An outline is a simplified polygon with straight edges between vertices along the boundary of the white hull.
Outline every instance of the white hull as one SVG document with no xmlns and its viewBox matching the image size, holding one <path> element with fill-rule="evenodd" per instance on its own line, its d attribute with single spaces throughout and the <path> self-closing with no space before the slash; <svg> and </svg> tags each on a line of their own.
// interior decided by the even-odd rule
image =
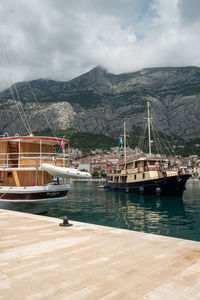
<svg viewBox="0 0 200 300">
<path fill-rule="evenodd" d="M 71 186 L 67 184 L 63 185 L 57 185 L 49 184 L 47 185 L 42 186 L 20 187 L 16 187 L 10 186 L 0 187 L 0 202 L 26 202 L 24 203 L 31 202 L 50 202 L 57 201 L 61 200 L 61 201 L 67 198 L 67 194 Z"/>
<path fill-rule="evenodd" d="M 89 179 L 92 177 L 90 173 L 86 172 L 83 172 L 73 168 L 58 167 L 53 165 L 44 163 L 43 165 L 42 163 L 41 169 L 45 171 L 51 175 L 56 177 L 71 178 L 78 178 Z"/>
<path fill-rule="evenodd" d="M 0 187 L 0 208 L 5 209 L 17 210 L 34 213 L 41 213 L 46 211 L 57 203 L 61 202 L 67 199 L 67 194 L 70 188 L 70 185 L 54 185 L 51 184 L 43 186 L 23 187 Z"/>
</svg>

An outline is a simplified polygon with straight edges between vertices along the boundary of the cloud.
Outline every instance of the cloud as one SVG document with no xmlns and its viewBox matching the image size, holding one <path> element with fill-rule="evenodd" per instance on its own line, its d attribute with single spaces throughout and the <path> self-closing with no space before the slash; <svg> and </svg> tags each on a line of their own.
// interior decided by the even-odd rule
<svg viewBox="0 0 200 300">
<path fill-rule="evenodd" d="M 191 1 L 185 0 L 180 0 L 178 4 L 178 7 L 180 11 L 180 13 L 183 23 L 185 23 L 190 26 L 190 24 L 197 23 L 195 22 L 199 23 L 200 22 L 199 17 L 200 5 L 200 1 L 198 0 L 189 0 Z"/>
<path fill-rule="evenodd" d="M 0 1 L 0 26 L 1 30 L 0 51 L 0 88 L 7 86 L 6 77 L 12 75 L 13 81 L 29 80 L 40 78 L 48 78 L 63 81 L 71 79 L 91 69 L 97 65 L 101 65 L 111 72 L 118 73 L 136 71 L 146 67 L 200 65 L 200 60 L 199 56 L 200 44 L 198 40 L 200 28 L 198 13 L 200 4 L 198 0 L 102 0 L 58 0 L 28 0 L 9 1 L 4 0 Z"/>
</svg>

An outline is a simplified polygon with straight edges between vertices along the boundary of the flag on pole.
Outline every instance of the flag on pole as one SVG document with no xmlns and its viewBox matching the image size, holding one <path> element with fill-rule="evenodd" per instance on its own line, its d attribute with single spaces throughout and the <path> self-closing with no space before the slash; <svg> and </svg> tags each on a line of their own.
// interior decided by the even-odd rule
<svg viewBox="0 0 200 300">
<path fill-rule="evenodd" d="M 60 145 L 61 151 L 62 152 L 64 152 L 65 146 L 64 142 L 64 138 L 63 138 Z"/>
<path fill-rule="evenodd" d="M 120 147 L 123 147 L 123 140 L 121 136 L 120 139 Z"/>
</svg>

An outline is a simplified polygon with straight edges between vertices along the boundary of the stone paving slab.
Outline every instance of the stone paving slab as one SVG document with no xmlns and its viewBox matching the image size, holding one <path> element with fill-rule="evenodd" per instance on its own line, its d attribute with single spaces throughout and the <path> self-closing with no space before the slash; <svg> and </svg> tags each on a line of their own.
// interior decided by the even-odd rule
<svg viewBox="0 0 200 300">
<path fill-rule="evenodd" d="M 59 227 L 60 219 L 5 210 L 0 210 L 0 299 L 11 300 L 62 299 L 79 300 L 83 299 L 90 300 L 101 299 L 105 300 L 112 299 L 163 299 L 200 299 L 200 243 L 198 242 L 113 228 L 72 221 L 73 227 Z"/>
</svg>

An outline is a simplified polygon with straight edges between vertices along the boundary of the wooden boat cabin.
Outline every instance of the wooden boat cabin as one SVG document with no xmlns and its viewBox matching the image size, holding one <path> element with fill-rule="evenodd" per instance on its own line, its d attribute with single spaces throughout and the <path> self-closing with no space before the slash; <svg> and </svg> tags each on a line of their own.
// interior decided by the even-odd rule
<svg viewBox="0 0 200 300">
<path fill-rule="evenodd" d="M 149 158 L 143 157 L 145 158 L 139 158 L 139 159 L 128 162 L 119 164 L 116 169 L 114 167 L 112 171 L 112 172 L 107 175 L 108 179 L 108 182 L 119 183 L 125 183 L 140 182 L 154 179 L 158 178 L 162 178 L 166 176 L 172 176 L 177 173 L 176 172 L 171 170 L 168 165 L 168 163 L 166 159 L 161 159 Z"/>
<path fill-rule="evenodd" d="M 67 156 L 63 150 L 65 145 L 69 145 L 69 140 L 60 138 L 47 137 L 27 136 L 17 136 L 13 137 L 6 137 L 0 138 L 0 186 L 25 186 L 44 185 L 50 183 L 52 179 L 50 175 L 46 172 L 41 169 L 41 165 L 44 163 L 48 163 L 57 166 L 67 166 Z"/>
</svg>

